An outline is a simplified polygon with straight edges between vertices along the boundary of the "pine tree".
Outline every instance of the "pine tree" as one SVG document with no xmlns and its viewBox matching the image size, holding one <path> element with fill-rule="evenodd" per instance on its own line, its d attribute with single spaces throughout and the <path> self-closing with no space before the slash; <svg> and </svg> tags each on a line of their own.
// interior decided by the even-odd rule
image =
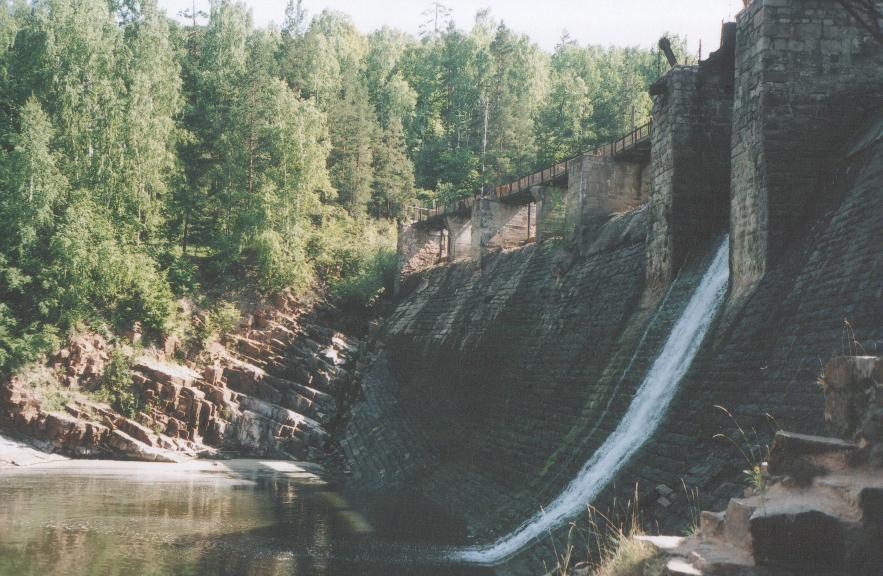
<svg viewBox="0 0 883 576">
<path fill-rule="evenodd" d="M 351 73 L 344 81 L 343 96 L 330 110 L 331 124 L 331 139 L 333 146 L 329 158 L 329 167 L 332 185 L 338 190 L 340 203 L 353 215 L 363 214 L 370 200 L 373 181 L 373 144 L 377 128 L 375 117 L 367 95 L 363 80 Z"/>
</svg>

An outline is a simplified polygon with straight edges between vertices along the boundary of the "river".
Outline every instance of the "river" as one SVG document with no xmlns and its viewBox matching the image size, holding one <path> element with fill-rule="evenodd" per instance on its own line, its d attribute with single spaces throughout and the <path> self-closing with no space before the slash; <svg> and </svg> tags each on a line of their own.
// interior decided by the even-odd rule
<svg viewBox="0 0 883 576">
<path fill-rule="evenodd" d="M 364 503 L 354 506 L 305 467 L 289 462 L 238 460 L 176 464 L 86 461 L 60 461 L 31 466 L 0 468 L 0 575 L 251 575 L 373 575 L 482 576 L 487 571 L 446 563 L 447 547 L 464 543 L 462 528 L 413 496 L 396 503 Z"/>
</svg>

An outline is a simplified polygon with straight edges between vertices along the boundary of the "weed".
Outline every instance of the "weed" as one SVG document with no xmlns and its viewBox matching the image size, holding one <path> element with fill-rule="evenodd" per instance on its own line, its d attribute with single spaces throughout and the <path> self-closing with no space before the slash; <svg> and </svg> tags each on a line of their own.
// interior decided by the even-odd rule
<svg viewBox="0 0 883 576">
<path fill-rule="evenodd" d="M 844 318 L 841 334 L 841 355 L 846 356 L 856 356 L 865 355 L 866 353 L 865 349 L 855 337 L 855 334 L 852 326 L 848 320 Z"/>
<path fill-rule="evenodd" d="M 685 481 L 681 479 L 682 486 L 685 493 L 690 521 L 685 531 L 686 535 L 695 535 L 699 533 L 701 508 L 699 504 L 699 489 L 696 487 L 688 487 Z"/>
<path fill-rule="evenodd" d="M 33 363 L 22 368 L 15 377 L 22 387 L 28 390 L 40 403 L 42 409 L 52 412 L 62 411 L 71 402 L 72 394 L 69 390 L 61 386 L 53 369 L 44 365 Z"/>
<path fill-rule="evenodd" d="M 738 432 L 738 441 L 730 436 L 722 433 L 715 434 L 713 438 L 726 440 L 736 448 L 748 465 L 748 469 L 743 471 L 746 481 L 761 498 L 761 502 L 765 509 L 765 497 L 768 487 L 766 470 L 766 463 L 769 457 L 770 447 L 769 443 L 762 443 L 756 429 L 752 428 L 753 442 L 732 413 L 722 406 L 717 405 L 714 407 L 720 410 L 732 421 Z M 774 417 L 769 414 L 765 414 L 766 419 L 773 424 L 776 430 L 780 429 Z"/>
<path fill-rule="evenodd" d="M 70 394 L 56 387 L 45 390 L 41 404 L 41 408 L 50 412 L 58 412 L 63 411 L 70 401 Z"/>
<path fill-rule="evenodd" d="M 557 566 L 550 572 L 562 576 L 574 574 L 592 574 L 596 576 L 637 576 L 643 573 L 644 567 L 658 555 L 654 545 L 639 538 L 643 533 L 639 516 L 638 493 L 636 486 L 634 499 L 627 502 L 624 510 L 619 510 L 615 500 L 613 506 L 613 512 L 607 516 L 592 506 L 587 506 L 588 522 L 586 529 L 581 528 L 575 523 L 571 523 L 564 546 L 559 549 L 552 536 L 552 543 Z M 577 537 L 584 543 L 587 558 L 583 561 L 573 564 L 577 548 Z"/>
<path fill-rule="evenodd" d="M 224 335 L 235 331 L 239 324 L 241 314 L 237 307 L 232 303 L 222 300 L 217 303 L 200 317 L 194 318 L 193 324 L 189 327 L 186 339 L 196 349 L 204 349 L 212 342 L 217 340 Z"/>
</svg>

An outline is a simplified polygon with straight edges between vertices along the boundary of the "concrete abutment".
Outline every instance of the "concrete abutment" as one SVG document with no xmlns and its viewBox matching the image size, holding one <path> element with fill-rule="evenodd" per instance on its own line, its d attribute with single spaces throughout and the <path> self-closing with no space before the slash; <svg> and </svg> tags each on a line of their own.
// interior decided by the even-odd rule
<svg viewBox="0 0 883 576">
<path fill-rule="evenodd" d="M 723 28 L 721 48 L 697 66 L 677 66 L 651 87 L 654 127 L 651 146 L 651 164 L 653 191 L 650 200 L 650 227 L 648 234 L 647 284 L 656 294 L 665 288 L 691 251 L 714 235 L 726 230 L 729 202 L 729 153 L 735 53 L 732 23 Z"/>
<path fill-rule="evenodd" d="M 452 262 L 456 261 L 469 260 L 474 258 L 472 250 L 472 221 L 471 214 L 452 214 L 445 216 L 444 224 L 448 235 L 448 261 Z"/>
<path fill-rule="evenodd" d="M 822 184 L 835 159 L 842 157 L 844 140 L 883 107 L 883 53 L 878 42 L 837 2 L 817 0 L 757 0 L 738 15 L 735 94 L 732 124 L 731 260 L 734 293 L 747 293 L 758 283 L 805 222 L 833 205 L 829 189 Z M 878 9 L 883 10 L 883 2 L 877 1 Z"/>
</svg>

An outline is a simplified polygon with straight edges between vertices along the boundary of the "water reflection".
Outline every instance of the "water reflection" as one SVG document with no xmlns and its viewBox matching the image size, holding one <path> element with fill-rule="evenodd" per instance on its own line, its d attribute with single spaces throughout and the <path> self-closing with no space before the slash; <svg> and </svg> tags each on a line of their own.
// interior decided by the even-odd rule
<svg viewBox="0 0 883 576">
<path fill-rule="evenodd" d="M 437 521 L 412 498 L 398 502 L 398 509 L 390 503 L 375 504 L 375 519 L 355 510 L 327 486 L 267 470 L 255 470 L 247 474 L 196 474 L 180 477 L 139 472 L 134 475 L 87 473 L 81 470 L 74 473 L 0 472 L 0 575 L 212 575 L 219 574 L 264 576 L 287 575 L 426 575 L 473 576 L 484 572 L 443 564 L 444 544 L 460 544 L 449 522 Z"/>
</svg>

